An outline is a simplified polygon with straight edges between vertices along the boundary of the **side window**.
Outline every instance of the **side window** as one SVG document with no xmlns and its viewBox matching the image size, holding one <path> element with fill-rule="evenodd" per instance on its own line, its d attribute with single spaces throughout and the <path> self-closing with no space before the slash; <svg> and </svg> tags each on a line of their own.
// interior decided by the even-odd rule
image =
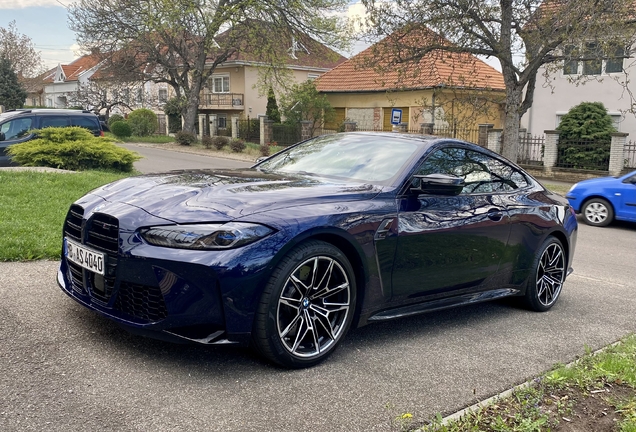
<svg viewBox="0 0 636 432">
<path fill-rule="evenodd" d="M 33 120 L 31 117 L 21 118 L 10 120 L 4 123 L 0 126 L 0 130 L 5 136 L 5 141 L 18 139 L 28 135 L 28 131 L 32 128 Z"/>
<path fill-rule="evenodd" d="M 71 116 L 71 125 L 76 126 L 82 127 L 87 129 L 94 133 L 99 133 L 100 127 L 97 117 L 93 118 L 86 116 Z"/>
<path fill-rule="evenodd" d="M 527 181 L 521 173 L 512 167 L 500 161 L 482 153 L 468 149 L 448 147 L 437 150 L 427 157 L 416 174 L 424 175 L 438 173 L 457 176 L 464 179 L 465 186 L 461 194 L 504 192 L 527 186 Z"/>
<path fill-rule="evenodd" d="M 492 179 L 491 183 L 493 192 L 503 192 L 525 187 L 529 184 L 525 176 L 520 172 L 511 166 L 493 158 L 488 157 L 489 161 L 488 165 L 490 170 Z"/>
<path fill-rule="evenodd" d="M 68 118 L 65 116 L 42 116 L 41 121 L 40 128 L 53 127 L 64 127 L 68 126 Z"/>
</svg>

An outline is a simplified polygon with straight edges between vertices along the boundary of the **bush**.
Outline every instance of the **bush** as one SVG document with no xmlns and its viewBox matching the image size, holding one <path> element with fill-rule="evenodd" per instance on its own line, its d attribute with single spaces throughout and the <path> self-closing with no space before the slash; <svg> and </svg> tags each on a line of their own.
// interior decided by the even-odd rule
<svg viewBox="0 0 636 432">
<path fill-rule="evenodd" d="M 149 109 L 142 108 L 132 111 L 129 115 L 127 121 L 131 128 L 133 136 L 148 136 L 154 134 L 158 127 L 157 115 Z"/>
<path fill-rule="evenodd" d="M 558 147 L 558 165 L 580 169 L 607 170 L 609 162 L 610 152 L 611 133 L 616 131 L 611 118 L 603 104 L 599 102 L 584 102 L 572 108 L 567 114 L 563 116 L 557 129 L 560 133 Z"/>
<path fill-rule="evenodd" d="M 201 144 L 207 149 L 211 149 L 211 148 L 213 144 L 213 138 L 207 135 L 204 135 L 201 140 Z"/>
<path fill-rule="evenodd" d="M 221 149 L 229 144 L 230 140 L 228 137 L 222 136 L 215 136 L 213 139 L 213 143 L 214 147 L 218 150 L 222 150 Z"/>
<path fill-rule="evenodd" d="M 260 154 L 263 156 L 269 156 L 270 154 L 270 147 L 268 144 L 264 144 L 259 146 Z"/>
<path fill-rule="evenodd" d="M 133 163 L 141 158 L 138 154 L 115 145 L 112 139 L 93 136 L 91 132 L 81 127 L 69 127 L 67 128 L 47 128 L 36 131 L 38 138 L 33 140 L 11 146 L 7 149 L 14 161 L 24 166 L 41 166 L 72 170 L 104 169 L 128 172 L 133 169 Z"/>
<path fill-rule="evenodd" d="M 122 115 L 118 114 L 114 114 L 110 116 L 109 116 L 107 124 L 108 124 L 109 128 L 111 128 L 113 123 L 117 122 L 118 121 L 124 121 L 125 119 Z"/>
<path fill-rule="evenodd" d="M 244 151 L 246 147 L 246 145 L 244 141 L 240 139 L 232 139 L 229 144 L 232 151 L 239 153 Z"/>
<path fill-rule="evenodd" d="M 190 145 L 196 142 L 196 137 L 194 134 L 187 132 L 184 131 L 180 131 L 175 134 L 175 141 L 179 143 L 181 145 Z"/>
<path fill-rule="evenodd" d="M 185 97 L 175 97 L 168 100 L 164 106 L 164 112 L 168 117 L 169 133 L 176 133 L 182 130 L 181 115 L 185 107 L 187 101 L 186 101 Z"/>
<path fill-rule="evenodd" d="M 132 135 L 132 131 L 130 126 L 127 122 L 123 121 L 116 121 L 110 125 L 110 130 L 116 137 L 121 138 L 127 138 Z"/>
</svg>

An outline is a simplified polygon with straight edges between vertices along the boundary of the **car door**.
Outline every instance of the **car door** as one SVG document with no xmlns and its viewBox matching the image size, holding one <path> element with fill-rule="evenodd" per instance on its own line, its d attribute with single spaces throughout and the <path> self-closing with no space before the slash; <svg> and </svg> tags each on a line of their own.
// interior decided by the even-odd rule
<svg viewBox="0 0 636 432">
<path fill-rule="evenodd" d="M 620 185 L 620 194 L 620 206 L 617 207 L 616 212 L 616 217 L 622 220 L 636 221 L 636 174 L 635 174 L 624 179 Z"/>
<path fill-rule="evenodd" d="M 486 154 L 467 148 L 448 146 L 433 151 L 414 173 L 424 175 L 440 173 L 464 178 L 465 186 L 458 196 L 404 193 L 398 200 L 398 242 L 392 276 L 393 300 L 403 301 L 424 296 L 448 296 L 453 291 L 459 294 L 484 289 L 497 274 L 500 262 L 506 251 L 510 228 L 508 212 L 498 193 L 498 179 L 494 177 L 489 168 L 492 158 Z"/>
<path fill-rule="evenodd" d="M 23 117 L 21 116 L 18 118 L 9 119 L 0 125 L 0 166 L 10 164 L 10 159 L 6 152 L 7 148 L 11 145 L 26 141 L 32 138 L 34 135 L 28 132 L 35 127 L 32 116 Z"/>
</svg>

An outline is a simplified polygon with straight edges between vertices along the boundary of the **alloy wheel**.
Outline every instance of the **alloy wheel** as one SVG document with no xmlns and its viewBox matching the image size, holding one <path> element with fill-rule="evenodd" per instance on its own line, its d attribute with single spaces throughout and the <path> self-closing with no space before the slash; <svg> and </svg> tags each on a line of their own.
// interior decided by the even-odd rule
<svg viewBox="0 0 636 432">
<path fill-rule="evenodd" d="M 593 202 L 586 206 L 584 215 L 587 220 L 595 224 L 600 224 L 606 221 L 609 215 L 607 207 L 603 204 L 599 202 Z"/>
<path fill-rule="evenodd" d="M 294 356 L 305 358 L 318 356 L 339 340 L 343 333 L 351 307 L 351 286 L 346 273 L 341 264 L 332 258 L 325 256 L 316 256 L 298 265 L 287 279 L 279 297 L 276 317 L 279 338 L 285 348 Z"/>
<path fill-rule="evenodd" d="M 544 306 L 549 307 L 555 302 L 559 295 L 565 278 L 565 259 L 561 245 L 557 243 L 552 243 L 542 253 L 538 266 L 536 283 L 538 300 Z"/>
</svg>

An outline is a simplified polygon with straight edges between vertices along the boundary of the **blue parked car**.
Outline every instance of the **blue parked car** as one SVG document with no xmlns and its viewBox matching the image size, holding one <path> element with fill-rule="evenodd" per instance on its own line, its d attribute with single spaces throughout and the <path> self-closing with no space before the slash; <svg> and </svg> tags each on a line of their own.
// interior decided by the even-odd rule
<svg viewBox="0 0 636 432">
<path fill-rule="evenodd" d="M 636 171 L 620 177 L 606 177 L 581 181 L 572 187 L 566 196 L 573 209 L 578 213 L 582 214 L 586 223 L 595 226 L 605 226 L 611 223 L 613 219 L 636 222 Z"/>
</svg>

